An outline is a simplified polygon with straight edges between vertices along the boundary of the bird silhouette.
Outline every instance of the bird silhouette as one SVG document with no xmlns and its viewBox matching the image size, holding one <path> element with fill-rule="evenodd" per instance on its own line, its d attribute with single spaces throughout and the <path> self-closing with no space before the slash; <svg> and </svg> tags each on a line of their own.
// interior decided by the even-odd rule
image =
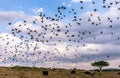
<svg viewBox="0 0 120 78">
<path fill-rule="evenodd" d="M 99 43 L 99 40 L 105 40 L 102 37 L 108 33 L 113 37 L 117 38 L 115 39 L 116 41 L 120 40 L 120 36 L 115 34 L 115 32 L 111 30 L 115 28 L 114 23 L 115 22 L 113 17 L 110 16 L 104 17 L 96 13 L 99 12 L 99 7 L 103 9 L 111 9 L 111 6 L 112 8 L 114 3 L 117 6 L 120 2 L 115 0 L 115 1 L 111 3 L 107 3 L 106 0 L 102 0 L 103 5 L 96 7 L 96 5 L 97 5 L 95 1 L 91 1 L 93 6 L 92 10 L 90 10 L 91 12 L 83 17 L 79 15 L 79 11 L 81 12 L 86 9 L 85 4 L 84 6 L 84 1 L 79 1 L 80 6 L 78 7 L 70 7 L 62 6 L 56 7 L 56 13 L 52 15 L 54 16 L 49 16 L 41 12 L 39 12 L 38 18 L 34 18 L 30 23 L 27 19 L 22 20 L 22 23 L 19 24 L 15 26 L 13 26 L 13 22 L 9 22 L 8 25 L 12 27 L 11 30 L 11 37 L 10 35 L 6 35 L 2 36 L 0 32 L 0 42 L 5 42 L 4 53 L 10 56 L 6 57 L 4 55 L 0 54 L 0 57 L 4 56 L 2 62 L 5 63 L 10 61 L 20 63 L 22 62 L 23 64 L 26 63 L 31 64 L 34 66 L 41 63 L 45 65 L 46 65 L 46 62 L 50 62 L 53 60 L 57 60 L 58 62 L 52 64 L 52 68 L 60 64 L 64 59 L 68 60 L 72 63 L 77 63 L 76 59 L 88 60 L 94 58 L 99 59 L 104 56 L 94 54 L 93 56 L 92 54 L 88 57 L 87 55 L 83 55 L 80 51 L 81 51 L 81 49 L 89 52 L 90 51 L 100 51 L 97 49 L 85 49 L 89 47 L 87 44 L 94 43 Z M 120 20 L 119 16 L 115 17 L 116 21 Z M 104 29 L 104 22 L 102 21 L 106 21 L 109 25 L 106 24 Z M 104 57 L 110 58 L 113 56 L 109 55 L 109 54 Z M 15 38 L 19 38 L 19 41 L 16 41 Z M 4 44 L 0 43 L 0 47 Z M 71 51 L 74 51 L 72 55 Z M 73 58 L 71 59 L 67 58 L 69 57 Z M 118 11 L 120 10 L 118 7 Z M 67 23 L 66 20 L 68 18 Z M 87 8 L 91 9 L 90 7 Z M 69 18 L 67 17 L 72 18 L 68 19 Z M 72 59 L 76 58 L 75 59 L 75 60 Z M 103 19 L 105 18 L 106 20 Z"/>
</svg>

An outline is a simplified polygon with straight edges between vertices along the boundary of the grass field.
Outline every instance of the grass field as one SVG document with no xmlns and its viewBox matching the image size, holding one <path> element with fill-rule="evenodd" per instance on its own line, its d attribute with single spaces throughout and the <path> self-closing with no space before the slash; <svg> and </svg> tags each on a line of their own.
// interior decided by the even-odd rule
<svg viewBox="0 0 120 78">
<path fill-rule="evenodd" d="M 68 69 L 70 70 L 64 69 L 55 69 L 43 68 L 27 67 L 0 67 L 0 78 L 120 78 L 120 71 L 104 71 L 98 72 L 100 71 L 94 71 L 90 70 L 92 71 L 78 70 L 74 70 L 77 72 L 75 73 L 71 73 L 72 70 Z M 48 76 L 44 76 L 42 72 L 43 71 L 48 71 Z"/>
</svg>

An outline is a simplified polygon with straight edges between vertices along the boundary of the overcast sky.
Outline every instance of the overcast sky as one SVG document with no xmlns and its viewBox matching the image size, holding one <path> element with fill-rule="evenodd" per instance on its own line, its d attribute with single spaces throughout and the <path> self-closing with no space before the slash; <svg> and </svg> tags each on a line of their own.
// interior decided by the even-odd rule
<svg viewBox="0 0 120 78">
<path fill-rule="evenodd" d="M 117 2 L 113 0 L 106 0 L 106 3 L 101 0 L 4 0 L 0 2 L 0 52 L 0 65 L 3 66 L 19 65 L 26 66 L 51 67 L 64 68 L 74 68 L 74 67 L 82 69 L 91 69 L 95 68 L 91 66 L 91 63 L 95 61 L 104 60 L 110 63 L 110 68 L 115 67 L 113 68 L 118 68 L 119 64 L 120 66 L 120 60 L 119 62 L 120 56 L 120 0 L 116 0 Z"/>
</svg>

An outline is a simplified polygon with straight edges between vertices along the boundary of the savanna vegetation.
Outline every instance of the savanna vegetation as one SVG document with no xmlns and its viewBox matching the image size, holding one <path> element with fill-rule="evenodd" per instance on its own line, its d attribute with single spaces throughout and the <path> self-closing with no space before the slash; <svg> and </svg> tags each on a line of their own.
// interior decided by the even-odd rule
<svg viewBox="0 0 120 78">
<path fill-rule="evenodd" d="M 71 70 L 73 69 L 63 69 L 53 68 L 55 69 L 48 68 L 44 68 L 28 67 L 24 67 L 17 66 L 13 67 L 0 67 L 0 78 L 120 78 L 120 70 L 112 71 L 108 71 L 102 70 L 104 71 L 93 70 L 89 70 L 89 71 L 87 70 L 83 70 L 75 69 Z"/>
<path fill-rule="evenodd" d="M 109 63 L 105 61 L 98 61 L 93 63 L 92 62 L 92 66 L 94 66 L 98 67 L 100 71 L 101 71 L 103 67 L 109 66 Z"/>
</svg>

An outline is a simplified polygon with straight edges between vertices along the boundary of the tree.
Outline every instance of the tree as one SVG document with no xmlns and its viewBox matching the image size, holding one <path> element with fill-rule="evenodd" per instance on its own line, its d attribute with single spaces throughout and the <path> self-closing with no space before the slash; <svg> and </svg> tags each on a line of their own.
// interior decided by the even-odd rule
<svg viewBox="0 0 120 78">
<path fill-rule="evenodd" d="M 104 61 L 98 61 L 93 63 L 92 62 L 92 66 L 93 66 L 99 67 L 100 72 L 101 71 L 103 67 L 109 66 L 109 63 Z"/>
</svg>

